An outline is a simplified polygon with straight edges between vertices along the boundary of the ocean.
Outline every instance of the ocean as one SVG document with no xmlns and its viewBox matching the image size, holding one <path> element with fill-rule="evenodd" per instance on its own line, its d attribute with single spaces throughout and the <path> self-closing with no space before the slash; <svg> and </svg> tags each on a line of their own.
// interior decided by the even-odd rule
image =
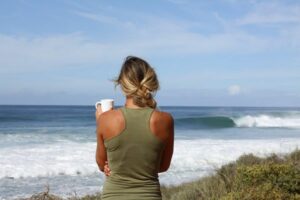
<svg viewBox="0 0 300 200">
<path fill-rule="evenodd" d="M 96 140 L 94 111 L 94 106 L 14 106 L 2 105 L 0 109 L 0 199 L 11 199 L 27 197 L 46 190 L 46 186 L 50 188 L 50 193 L 66 197 L 75 195 L 79 196 L 101 192 L 105 177 L 99 170 L 95 161 Z M 163 106 L 158 109 L 171 113 L 175 120 L 175 137 L 174 152 L 171 165 L 167 172 L 159 174 L 160 184 L 165 185 L 177 185 L 181 183 L 191 181 L 212 173 L 220 166 L 235 160 L 241 155 L 247 153 L 253 153 L 259 156 L 266 156 L 272 153 L 287 153 L 300 146 L 300 108 L 271 108 L 249 107 L 174 107 Z"/>
</svg>

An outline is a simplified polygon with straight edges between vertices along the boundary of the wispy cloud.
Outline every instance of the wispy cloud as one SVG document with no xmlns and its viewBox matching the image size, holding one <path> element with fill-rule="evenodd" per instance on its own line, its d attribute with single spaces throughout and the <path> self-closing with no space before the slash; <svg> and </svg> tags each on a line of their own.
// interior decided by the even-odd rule
<svg viewBox="0 0 300 200">
<path fill-rule="evenodd" d="M 79 33 L 72 34 L 68 34 L 42 37 L 43 36 L 34 37 L 34 38 L 14 36 L 0 35 L 0 44 L 1 42 L 0 51 L 1 56 L 0 63 L 0 71 L 13 71 L 17 69 L 23 71 L 42 68 L 53 68 L 74 66 L 97 63 L 101 63 L 103 60 L 107 61 L 112 55 L 110 50 L 111 46 L 109 45 L 93 42 L 84 37 Z"/>
<path fill-rule="evenodd" d="M 180 4 L 178 5 L 182 4 L 185 4 L 189 2 L 188 0 L 168 0 L 166 1 L 176 4 Z"/>
<path fill-rule="evenodd" d="M 241 87 L 238 85 L 232 85 L 228 87 L 228 94 L 232 96 L 240 94 L 241 90 Z"/>
<path fill-rule="evenodd" d="M 64 67 L 85 65 L 106 63 L 127 55 L 127 54 L 154 55 L 176 56 L 180 54 L 183 55 L 197 53 L 234 52 L 242 52 L 246 53 L 250 51 L 261 51 L 266 48 L 270 48 L 271 41 L 260 39 L 244 33 L 226 33 L 209 36 L 193 33 L 183 31 L 171 34 L 167 32 L 157 32 L 154 36 L 153 32 L 147 32 L 147 34 L 138 34 L 135 38 L 122 41 L 98 42 L 89 40 L 81 33 L 41 37 L 41 36 L 33 38 L 12 36 L 0 35 L 0 52 L 1 56 L 0 63 L 0 71 L 9 71 L 17 69 L 22 70 L 45 68 Z"/>
<path fill-rule="evenodd" d="M 16 36 L 0 34 L 0 72 L 11 71 L 17 69 L 22 70 L 61 67 L 80 66 L 98 64 L 112 62 L 130 54 L 158 56 L 169 56 L 219 53 L 236 54 L 260 53 L 285 48 L 298 48 L 300 44 L 300 25 L 282 30 L 278 34 L 274 34 L 273 37 L 253 34 L 239 26 L 243 24 L 271 22 L 271 20 L 279 22 L 284 21 L 296 22 L 299 17 L 299 6 L 291 7 L 288 5 L 281 5 L 273 3 L 267 3 L 261 4 L 257 3 L 254 10 L 237 19 L 224 19 L 220 14 L 215 12 L 215 16 L 224 29 L 214 33 L 206 34 L 193 29 L 197 23 L 192 19 L 184 19 L 168 18 L 147 13 L 143 15 L 139 15 L 139 21 L 135 24 L 127 18 L 116 17 L 105 12 L 101 13 L 81 11 L 72 11 L 76 15 L 97 22 L 119 27 L 125 27 L 128 29 L 122 29 L 122 33 L 115 37 L 106 38 L 103 35 L 101 41 L 88 38 L 83 32 L 78 32 L 67 34 L 28 37 L 24 36 Z"/>
<path fill-rule="evenodd" d="M 82 34 L 78 33 L 72 34 L 30 38 L 2 35 L 0 35 L 0 51 L 1 55 L 0 66 L 0 71 L 13 70 L 20 67 L 29 69 L 32 68 L 63 67 L 83 65 L 107 63 L 125 56 L 129 54 L 152 55 L 156 56 L 160 55 L 169 56 L 184 55 L 202 53 L 232 53 L 245 54 L 253 52 L 262 52 L 269 49 L 281 47 L 279 43 L 274 43 L 272 39 L 268 38 L 261 38 L 241 32 L 231 33 L 223 33 L 207 36 L 182 30 L 182 31 L 170 33 L 172 30 L 159 29 L 162 27 L 151 27 L 148 31 L 138 34 L 134 38 L 107 42 L 92 41 L 88 39 Z"/>
<path fill-rule="evenodd" d="M 243 17 L 241 18 L 236 21 L 238 25 L 259 24 L 268 24 L 289 23 L 300 23 L 300 6 L 296 5 L 292 5 L 284 4 L 274 1 L 267 1 L 269 2 L 256 3 L 253 10 L 251 11 Z"/>
<path fill-rule="evenodd" d="M 121 20 L 115 17 L 110 16 L 97 13 L 86 12 L 78 11 L 71 11 L 75 14 L 84 18 L 98 22 L 115 26 L 121 27 L 125 27 L 130 28 L 134 27 L 134 23 L 129 21 Z"/>
<path fill-rule="evenodd" d="M 116 24 L 118 25 L 123 23 L 116 18 L 102 15 L 98 14 L 94 14 L 86 12 L 74 11 L 74 13 L 82 17 L 93 20 L 94 21 L 100 22 L 103 23 L 112 24 Z"/>
</svg>

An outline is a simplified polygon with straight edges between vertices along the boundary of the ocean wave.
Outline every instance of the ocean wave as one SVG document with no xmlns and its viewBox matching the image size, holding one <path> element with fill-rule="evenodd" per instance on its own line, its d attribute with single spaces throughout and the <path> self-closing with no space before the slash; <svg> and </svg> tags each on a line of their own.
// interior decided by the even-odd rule
<svg viewBox="0 0 300 200">
<path fill-rule="evenodd" d="M 195 117 L 181 118 L 174 120 L 178 128 L 190 128 L 194 129 L 217 128 L 231 128 L 236 127 L 259 128 L 300 128 L 300 116 L 294 115 L 278 116 L 266 115 L 263 114 L 259 115 L 246 115 L 238 117 L 217 116 L 199 117 Z"/>
<path fill-rule="evenodd" d="M 281 116 L 261 115 L 254 116 L 248 115 L 234 119 L 233 120 L 237 127 L 251 127 L 270 128 L 300 128 L 300 116 Z"/>
<path fill-rule="evenodd" d="M 47 144 L 33 145 L 35 144 L 22 145 L 13 149 L 9 147 L 0 147 L 0 153 L 1 157 L 0 164 L 0 178 L 9 178 L 13 179 L 17 178 L 36 177 L 47 177 L 65 175 L 87 175 L 99 171 L 95 162 L 94 157 L 96 146 L 96 142 L 88 142 L 84 143 L 67 141 L 62 140 L 51 144 Z"/>
<path fill-rule="evenodd" d="M 218 116 L 212 116 L 210 117 L 198 117 L 180 118 L 175 120 L 175 122 L 178 127 L 189 128 L 197 129 L 208 128 L 225 128 L 234 127 L 235 125 L 234 120 L 228 117 Z"/>
</svg>

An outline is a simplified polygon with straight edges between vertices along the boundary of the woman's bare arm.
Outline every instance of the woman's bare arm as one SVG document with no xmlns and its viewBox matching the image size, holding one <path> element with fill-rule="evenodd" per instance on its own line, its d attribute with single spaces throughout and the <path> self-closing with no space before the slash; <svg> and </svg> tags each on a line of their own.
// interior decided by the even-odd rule
<svg viewBox="0 0 300 200">
<path fill-rule="evenodd" d="M 173 118 L 169 113 L 165 118 L 167 119 L 163 121 L 166 121 L 166 130 L 168 134 L 168 136 L 166 140 L 166 144 L 164 149 L 162 158 L 160 168 L 159 173 L 164 172 L 168 170 L 170 166 L 173 154 L 174 138 L 174 122 Z"/>
<path fill-rule="evenodd" d="M 95 112 L 96 120 L 96 132 L 97 140 L 96 157 L 96 161 L 99 169 L 103 172 L 104 172 L 104 167 L 106 163 L 107 159 L 107 155 L 106 150 L 104 145 L 103 132 L 103 127 L 105 123 L 105 118 L 104 120 L 103 114 L 101 110 L 97 109 L 96 114 Z"/>
</svg>

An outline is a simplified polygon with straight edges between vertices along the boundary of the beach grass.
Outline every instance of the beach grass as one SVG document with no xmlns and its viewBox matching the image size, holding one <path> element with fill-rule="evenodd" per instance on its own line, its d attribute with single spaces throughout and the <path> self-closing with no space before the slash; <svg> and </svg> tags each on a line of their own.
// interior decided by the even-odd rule
<svg viewBox="0 0 300 200">
<path fill-rule="evenodd" d="M 216 170 L 214 174 L 202 178 L 198 180 L 171 187 L 161 186 L 162 195 L 164 200 L 300 200 L 300 150 L 298 149 L 286 155 L 272 154 L 264 158 L 258 157 L 252 154 L 242 155 L 235 161 L 227 164 Z M 49 190 L 39 194 L 34 195 L 29 199 L 46 199 L 57 200 L 62 198 L 49 194 Z M 93 195 L 89 195 L 82 197 L 69 197 L 70 200 L 101 200 L 101 193 Z"/>
</svg>

